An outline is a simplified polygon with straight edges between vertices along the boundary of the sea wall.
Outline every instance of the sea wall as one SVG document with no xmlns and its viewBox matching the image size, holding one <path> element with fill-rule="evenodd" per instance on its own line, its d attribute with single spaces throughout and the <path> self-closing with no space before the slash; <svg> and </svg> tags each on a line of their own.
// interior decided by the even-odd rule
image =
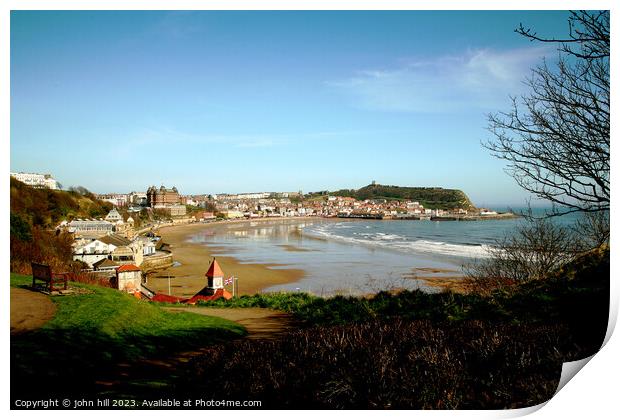
<svg viewBox="0 0 620 420">
<path fill-rule="evenodd" d="M 173 265 L 173 256 L 172 252 L 162 251 L 157 251 L 154 255 L 145 256 L 143 262 L 140 266 L 143 272 L 150 272 L 167 268 Z"/>
<path fill-rule="evenodd" d="M 433 216 L 432 215 L 431 220 L 436 221 L 470 221 L 489 220 L 512 219 L 521 217 L 512 213 L 499 213 L 494 215 L 455 215 Z"/>
</svg>

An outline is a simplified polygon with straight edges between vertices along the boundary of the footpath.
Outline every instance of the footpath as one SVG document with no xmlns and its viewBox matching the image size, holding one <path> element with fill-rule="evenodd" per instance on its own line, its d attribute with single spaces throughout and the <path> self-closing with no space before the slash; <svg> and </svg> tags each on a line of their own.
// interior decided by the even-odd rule
<svg viewBox="0 0 620 420">
<path fill-rule="evenodd" d="M 56 311 L 56 307 L 49 297 L 41 293 L 22 288 L 10 287 L 10 331 L 11 335 L 24 333 L 35 330 L 43 326 L 45 323 L 53 318 Z"/>
<path fill-rule="evenodd" d="M 245 327 L 248 333 L 243 339 L 275 339 L 282 335 L 295 326 L 294 318 L 291 315 L 286 313 L 264 308 L 219 308 L 186 306 L 181 307 L 167 307 L 165 309 L 171 312 L 190 312 L 208 316 L 212 316 L 226 319 L 240 324 Z"/>
</svg>

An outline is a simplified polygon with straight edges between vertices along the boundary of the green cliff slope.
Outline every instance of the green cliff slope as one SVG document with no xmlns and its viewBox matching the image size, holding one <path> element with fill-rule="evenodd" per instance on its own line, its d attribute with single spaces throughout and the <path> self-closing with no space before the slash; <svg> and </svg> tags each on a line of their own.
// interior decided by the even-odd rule
<svg viewBox="0 0 620 420">
<path fill-rule="evenodd" d="M 417 201 L 426 208 L 451 209 L 457 208 L 472 209 L 475 207 L 469 198 L 463 191 L 455 189 L 446 189 L 439 187 L 405 187 L 375 184 L 372 184 L 356 190 L 342 190 L 331 192 L 331 195 L 352 197 L 359 200 L 374 199 L 399 200 L 410 200 Z"/>
</svg>

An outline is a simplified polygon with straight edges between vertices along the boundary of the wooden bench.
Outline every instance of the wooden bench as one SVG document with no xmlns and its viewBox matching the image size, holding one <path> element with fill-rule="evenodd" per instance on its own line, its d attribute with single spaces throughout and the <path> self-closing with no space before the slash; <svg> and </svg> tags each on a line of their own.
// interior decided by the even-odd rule
<svg viewBox="0 0 620 420">
<path fill-rule="evenodd" d="M 58 284 L 60 283 L 64 284 L 64 290 L 68 289 L 67 288 L 67 273 L 53 273 L 50 266 L 31 262 L 33 281 L 32 286 L 34 289 L 37 280 L 44 281 L 49 291 L 52 292 L 60 289 L 54 289 L 54 284 Z"/>
</svg>

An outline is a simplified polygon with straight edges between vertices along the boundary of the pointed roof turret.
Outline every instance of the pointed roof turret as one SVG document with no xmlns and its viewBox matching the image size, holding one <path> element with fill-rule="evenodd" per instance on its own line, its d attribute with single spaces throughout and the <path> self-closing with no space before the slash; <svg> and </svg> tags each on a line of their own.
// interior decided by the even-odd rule
<svg viewBox="0 0 620 420">
<path fill-rule="evenodd" d="M 218 263 L 215 258 L 214 258 L 212 263 L 205 275 L 208 277 L 222 277 L 225 275 L 224 274 Z"/>
</svg>

